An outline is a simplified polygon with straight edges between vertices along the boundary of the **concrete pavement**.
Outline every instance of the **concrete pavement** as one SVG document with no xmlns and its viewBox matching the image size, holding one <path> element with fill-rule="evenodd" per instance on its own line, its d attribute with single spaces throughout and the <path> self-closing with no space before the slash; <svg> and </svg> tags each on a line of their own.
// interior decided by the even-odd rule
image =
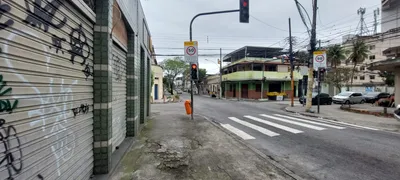
<svg viewBox="0 0 400 180">
<path fill-rule="evenodd" d="M 400 176 L 400 134 L 390 132 L 382 131 L 372 128 L 333 121 L 324 120 L 296 115 L 282 111 L 282 105 L 275 103 L 269 103 L 237 102 L 207 98 L 199 96 L 195 96 L 194 106 L 195 113 L 201 114 L 210 118 L 241 138 L 246 142 L 280 163 L 296 174 L 306 179 L 358 179 L 362 180 L 383 179 L 389 179 L 398 180 Z M 189 96 L 182 96 L 183 100 Z M 352 118 L 344 116 L 344 118 Z"/>
<path fill-rule="evenodd" d="M 190 120 L 189 116 L 185 114 L 184 106 L 181 102 L 171 104 L 156 104 L 152 105 L 153 116 L 143 130 L 139 139 L 123 159 L 121 164 L 111 176 L 112 180 L 127 179 L 147 180 L 152 179 L 172 180 L 179 179 L 228 180 L 247 180 L 268 180 L 293 179 L 289 170 L 285 172 L 278 168 L 272 163 L 247 147 L 247 146 L 223 131 L 211 122 L 198 115 L 195 115 L 195 121 Z"/>
</svg>

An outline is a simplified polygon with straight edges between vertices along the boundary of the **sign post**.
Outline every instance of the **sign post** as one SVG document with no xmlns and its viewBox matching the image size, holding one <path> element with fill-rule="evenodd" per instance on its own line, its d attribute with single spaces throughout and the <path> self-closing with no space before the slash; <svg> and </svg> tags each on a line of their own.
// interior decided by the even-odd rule
<svg viewBox="0 0 400 180">
<path fill-rule="evenodd" d="M 321 77 L 321 70 L 326 68 L 327 66 L 327 60 L 326 51 L 314 51 L 313 56 L 313 67 L 316 72 L 317 70 L 317 76 L 318 82 L 317 89 L 318 93 L 317 96 L 318 101 L 317 108 L 317 112 L 320 113 L 320 91 L 322 78 Z"/>
<path fill-rule="evenodd" d="M 190 101 L 191 107 L 191 119 L 193 120 L 194 109 L 193 86 L 193 81 L 198 79 L 194 79 L 193 78 L 194 73 L 196 73 L 196 78 L 198 77 L 198 69 L 197 71 L 198 65 L 198 42 L 196 41 L 192 41 L 185 41 L 184 44 L 184 53 L 185 61 L 189 63 L 191 66 L 191 75 L 190 79 L 191 87 L 191 103 Z M 195 72 L 192 71 L 194 71 L 192 67 L 193 64 L 197 65 L 196 66 Z"/>
</svg>

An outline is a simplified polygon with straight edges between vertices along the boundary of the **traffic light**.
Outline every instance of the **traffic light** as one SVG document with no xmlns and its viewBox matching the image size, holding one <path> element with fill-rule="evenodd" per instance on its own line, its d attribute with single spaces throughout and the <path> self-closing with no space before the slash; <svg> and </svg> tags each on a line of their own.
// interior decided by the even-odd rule
<svg viewBox="0 0 400 180">
<path fill-rule="evenodd" d="M 325 76 L 326 69 L 324 68 L 320 68 L 319 71 L 319 81 L 323 81 Z"/>
<path fill-rule="evenodd" d="M 243 23 L 249 23 L 249 0 L 240 0 L 240 22 Z"/>
<path fill-rule="evenodd" d="M 198 68 L 197 64 L 193 63 L 192 65 L 191 63 L 191 79 L 194 80 L 198 80 Z"/>
</svg>

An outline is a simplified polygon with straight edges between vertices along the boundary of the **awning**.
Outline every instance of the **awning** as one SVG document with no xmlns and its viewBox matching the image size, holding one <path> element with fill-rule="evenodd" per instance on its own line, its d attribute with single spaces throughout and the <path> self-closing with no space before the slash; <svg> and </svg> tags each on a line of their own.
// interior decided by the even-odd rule
<svg viewBox="0 0 400 180">
<path fill-rule="evenodd" d="M 374 70 L 387 71 L 391 72 L 392 71 L 398 70 L 400 67 L 400 59 L 398 58 L 396 59 L 389 59 L 381 61 L 375 62 L 368 65 L 371 65 L 367 68 L 370 70 Z"/>
<path fill-rule="evenodd" d="M 223 62 L 234 62 L 234 61 L 242 59 L 246 57 L 263 58 L 269 58 L 276 57 L 282 54 L 281 52 L 283 49 L 283 48 L 263 47 L 249 46 L 245 46 L 230 53 L 225 56 L 224 55 Z M 247 52 L 247 56 L 246 54 Z"/>
<path fill-rule="evenodd" d="M 389 48 L 384 50 L 383 53 L 384 54 L 386 54 L 394 50 L 399 49 L 400 49 L 400 46 L 395 46 L 397 47 L 391 47 Z"/>
</svg>

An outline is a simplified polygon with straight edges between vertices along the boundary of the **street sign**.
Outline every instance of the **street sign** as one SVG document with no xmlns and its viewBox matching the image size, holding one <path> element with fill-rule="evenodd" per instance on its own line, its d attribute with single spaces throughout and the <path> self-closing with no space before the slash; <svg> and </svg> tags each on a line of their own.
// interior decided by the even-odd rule
<svg viewBox="0 0 400 180">
<path fill-rule="evenodd" d="M 184 43 L 184 47 L 185 61 L 191 63 L 198 63 L 198 42 L 196 41 L 185 41 Z"/>
<path fill-rule="evenodd" d="M 326 51 L 314 51 L 313 56 L 313 67 L 316 72 L 318 69 L 319 68 L 326 68 L 327 66 L 327 60 Z"/>
</svg>

